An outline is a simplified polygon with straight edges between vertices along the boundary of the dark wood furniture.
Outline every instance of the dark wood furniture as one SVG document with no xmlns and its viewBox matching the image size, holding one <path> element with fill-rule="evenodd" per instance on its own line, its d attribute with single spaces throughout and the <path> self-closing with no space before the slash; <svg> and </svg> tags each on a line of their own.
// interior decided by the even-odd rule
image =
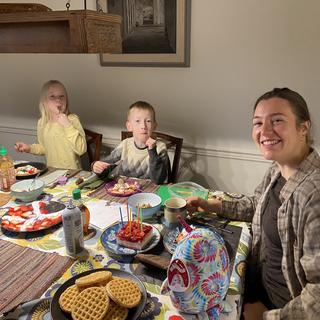
<svg viewBox="0 0 320 320">
<path fill-rule="evenodd" d="M 7 13 L 0 13 L 0 53 L 122 53 L 121 26 L 121 16 L 108 14 L 91 10 L 71 10 L 67 11 L 23 11 Z"/>
<path fill-rule="evenodd" d="M 174 154 L 172 164 L 169 169 L 170 169 L 168 176 L 168 183 L 174 183 L 177 181 L 179 168 L 179 162 L 180 162 L 182 146 L 183 142 L 183 138 L 180 138 L 176 137 L 166 134 L 158 132 L 154 132 L 154 137 L 158 140 L 159 140 L 163 141 L 166 145 L 168 150 L 170 149 L 174 149 Z M 121 131 L 121 140 L 123 140 L 127 138 L 132 137 L 132 132 L 126 131 Z"/>
<path fill-rule="evenodd" d="M 88 129 L 84 129 L 86 135 L 87 147 L 88 159 L 89 157 L 90 164 L 95 161 L 99 160 L 100 159 L 100 155 L 102 144 L 102 134 L 100 134 Z"/>
<path fill-rule="evenodd" d="M 0 14 L 3 13 L 23 12 L 37 11 L 51 11 L 51 9 L 45 5 L 32 3 L 0 3 Z"/>
</svg>

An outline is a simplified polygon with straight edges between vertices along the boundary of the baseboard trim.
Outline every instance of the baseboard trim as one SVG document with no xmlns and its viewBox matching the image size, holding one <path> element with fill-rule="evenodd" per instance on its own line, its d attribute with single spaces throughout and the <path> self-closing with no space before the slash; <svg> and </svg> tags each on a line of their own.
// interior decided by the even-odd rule
<svg viewBox="0 0 320 320">
<path fill-rule="evenodd" d="M 201 148 L 189 146 L 184 146 L 182 150 L 182 155 L 194 155 L 206 157 L 224 158 L 228 159 L 237 160 L 259 162 L 270 162 L 263 158 L 260 154 L 249 152 L 242 152 L 229 150 L 218 148 Z M 32 136 L 36 137 L 36 130 L 27 128 L 19 128 L 4 126 L 0 125 L 0 132 L 8 134 L 23 135 Z M 107 138 L 103 137 L 103 144 L 107 146 L 112 148 L 119 144 L 120 140 L 112 138 Z"/>
</svg>

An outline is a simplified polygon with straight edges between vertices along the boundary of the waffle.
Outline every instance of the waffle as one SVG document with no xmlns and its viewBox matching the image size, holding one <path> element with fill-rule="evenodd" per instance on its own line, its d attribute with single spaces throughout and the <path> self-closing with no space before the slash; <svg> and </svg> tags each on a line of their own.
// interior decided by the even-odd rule
<svg viewBox="0 0 320 320">
<path fill-rule="evenodd" d="M 105 286 L 112 278 L 112 273 L 109 271 L 97 271 L 86 276 L 76 279 L 75 283 L 80 290 L 81 290 L 88 287 L 97 286 Z"/>
<path fill-rule="evenodd" d="M 107 312 L 109 305 L 109 298 L 104 289 L 100 287 L 89 287 L 79 293 L 76 299 L 73 304 L 71 313 L 72 319 L 77 320 L 102 320 Z"/>
<path fill-rule="evenodd" d="M 68 313 L 71 313 L 72 306 L 76 297 L 77 297 L 79 293 L 78 289 L 76 285 L 73 285 L 69 287 L 60 295 L 59 300 L 59 304 L 62 310 Z"/>
<path fill-rule="evenodd" d="M 128 314 L 128 309 L 117 304 L 111 300 L 110 301 L 109 308 L 103 320 L 125 320 Z"/>
<path fill-rule="evenodd" d="M 108 283 L 106 287 L 107 293 L 112 300 L 116 303 L 123 307 L 132 308 L 136 306 L 140 303 L 141 297 L 141 292 L 139 287 L 134 281 L 127 279 L 119 278 L 115 278 Z"/>
</svg>

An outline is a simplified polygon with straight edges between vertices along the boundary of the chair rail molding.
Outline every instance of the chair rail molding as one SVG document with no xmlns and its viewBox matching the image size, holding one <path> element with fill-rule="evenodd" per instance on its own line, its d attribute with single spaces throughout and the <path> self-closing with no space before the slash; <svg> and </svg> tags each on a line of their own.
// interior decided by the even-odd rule
<svg viewBox="0 0 320 320">
<path fill-rule="evenodd" d="M 188 154 L 206 157 L 223 158 L 237 160 L 249 161 L 258 162 L 263 162 L 268 163 L 269 161 L 264 159 L 260 154 L 249 152 L 236 151 L 219 148 L 206 148 L 189 146 L 188 144 L 184 144 L 182 148 L 182 154 L 188 155 Z M 7 134 L 11 134 L 25 136 L 32 136 L 36 137 L 37 133 L 35 129 L 25 128 L 19 127 L 21 128 L 0 125 L 0 132 Z M 116 138 L 108 138 L 103 135 L 102 143 L 108 147 L 113 148 L 120 143 L 120 139 Z"/>
</svg>

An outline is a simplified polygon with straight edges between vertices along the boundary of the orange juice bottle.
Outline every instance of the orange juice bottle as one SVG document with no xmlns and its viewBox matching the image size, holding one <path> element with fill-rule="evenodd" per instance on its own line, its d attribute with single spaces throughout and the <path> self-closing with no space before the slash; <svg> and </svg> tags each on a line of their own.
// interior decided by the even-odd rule
<svg viewBox="0 0 320 320">
<path fill-rule="evenodd" d="M 0 190 L 5 191 L 10 191 L 11 185 L 13 185 L 16 181 L 15 170 L 13 161 L 9 155 L 7 153 L 7 149 L 3 147 L 0 147 Z"/>
<path fill-rule="evenodd" d="M 72 193 L 73 201 L 74 205 L 77 206 L 80 210 L 82 214 L 83 230 L 83 234 L 86 235 L 89 233 L 90 212 L 86 205 L 84 204 L 83 203 L 81 197 L 81 190 L 77 188 L 78 189 L 74 189 Z"/>
</svg>

